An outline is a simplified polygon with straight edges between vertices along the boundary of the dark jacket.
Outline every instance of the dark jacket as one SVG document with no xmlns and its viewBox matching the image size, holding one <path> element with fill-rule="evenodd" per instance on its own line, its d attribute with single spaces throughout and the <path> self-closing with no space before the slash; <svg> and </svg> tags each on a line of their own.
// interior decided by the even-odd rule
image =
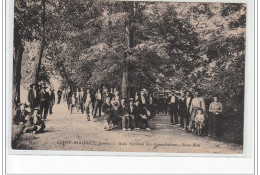
<svg viewBox="0 0 260 175">
<path fill-rule="evenodd" d="M 41 92 L 40 99 L 40 103 L 43 105 L 49 105 L 50 97 L 49 93 L 47 92 Z"/>
<path fill-rule="evenodd" d="M 120 116 L 123 116 L 128 114 L 128 108 L 126 105 L 123 109 L 123 107 L 121 104 L 119 107 Z"/>
<path fill-rule="evenodd" d="M 186 114 L 187 113 L 186 98 L 184 97 L 185 98 L 180 98 L 178 102 L 179 108 L 178 112 L 180 113 L 178 114 Z"/>
<path fill-rule="evenodd" d="M 108 103 L 103 103 L 101 109 L 102 109 L 102 113 L 103 111 L 105 115 L 112 115 L 113 113 L 113 107 L 111 103 L 107 104 Z"/>
</svg>

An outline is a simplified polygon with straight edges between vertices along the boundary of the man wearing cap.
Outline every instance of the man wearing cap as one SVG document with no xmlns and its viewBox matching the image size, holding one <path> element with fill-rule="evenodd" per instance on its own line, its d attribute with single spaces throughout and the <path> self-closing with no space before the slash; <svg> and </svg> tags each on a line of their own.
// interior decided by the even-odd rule
<svg viewBox="0 0 260 175">
<path fill-rule="evenodd" d="M 178 115 L 177 117 L 178 111 L 178 97 L 176 96 L 175 95 L 173 90 L 172 90 L 168 98 L 169 109 L 170 117 L 170 121 L 171 123 L 169 124 L 174 125 L 178 124 Z"/>
<path fill-rule="evenodd" d="M 48 112 L 50 99 L 49 93 L 46 91 L 47 87 L 46 86 L 42 86 L 42 91 L 40 95 L 40 109 L 42 117 L 42 119 L 47 119 Z"/>
</svg>

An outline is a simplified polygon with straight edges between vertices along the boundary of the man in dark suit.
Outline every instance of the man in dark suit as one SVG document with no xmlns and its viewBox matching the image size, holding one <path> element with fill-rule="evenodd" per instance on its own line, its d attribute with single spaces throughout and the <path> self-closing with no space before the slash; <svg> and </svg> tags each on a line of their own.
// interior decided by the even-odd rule
<svg viewBox="0 0 260 175">
<path fill-rule="evenodd" d="M 169 124 L 174 125 L 178 124 L 178 114 L 177 116 L 178 112 L 178 97 L 176 96 L 175 95 L 173 90 L 170 94 L 170 96 L 169 96 L 167 101 L 168 101 L 169 106 L 170 120 L 171 123 Z"/>
<path fill-rule="evenodd" d="M 33 110 L 35 106 L 36 91 L 36 87 L 35 84 L 31 84 L 30 87 L 30 88 L 28 92 L 28 100 L 30 109 Z"/>
<path fill-rule="evenodd" d="M 41 118 L 45 120 L 46 119 L 47 119 L 49 105 L 50 99 L 49 93 L 46 91 L 47 87 L 46 86 L 42 86 L 42 91 L 40 95 L 40 104 Z"/>
<path fill-rule="evenodd" d="M 185 93 L 183 92 L 181 92 L 181 96 L 179 100 L 179 109 L 178 111 L 180 119 L 181 127 L 180 129 L 185 130 L 187 129 L 188 123 L 188 117 L 187 113 L 188 114 L 187 110 L 186 101 Z"/>
<path fill-rule="evenodd" d="M 134 111 L 135 121 L 136 130 L 137 130 L 141 129 L 138 127 L 138 123 L 141 122 L 142 126 L 145 125 L 144 128 L 145 130 L 150 131 L 151 129 L 149 127 L 148 118 L 150 117 L 150 113 L 146 107 L 145 106 L 141 106 L 140 103 L 141 100 L 137 100 L 135 103 L 135 107 Z"/>
</svg>

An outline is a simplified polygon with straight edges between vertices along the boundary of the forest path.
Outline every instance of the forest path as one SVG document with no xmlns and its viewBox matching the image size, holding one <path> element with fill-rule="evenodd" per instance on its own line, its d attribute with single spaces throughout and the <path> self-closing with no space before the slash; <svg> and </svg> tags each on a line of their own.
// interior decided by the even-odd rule
<svg viewBox="0 0 260 175">
<path fill-rule="evenodd" d="M 72 114 L 69 113 L 66 103 L 62 102 L 61 104 L 54 104 L 53 115 L 47 117 L 45 132 L 34 135 L 26 133 L 22 135 L 22 137 L 18 143 L 18 149 L 47 150 L 95 151 L 113 151 L 136 152 L 161 152 L 184 153 L 216 153 L 227 154 L 225 153 L 234 154 L 243 153 L 243 149 L 241 145 L 221 142 L 205 136 L 196 136 L 181 130 L 175 126 L 169 125 L 169 116 L 161 115 L 156 116 L 152 121 L 148 121 L 152 130 L 148 131 L 141 130 L 137 132 L 135 131 L 122 131 L 119 129 L 108 131 L 104 131 L 103 127 L 102 117 L 97 119 L 98 121 L 87 121 L 86 115 L 76 111 Z"/>
</svg>

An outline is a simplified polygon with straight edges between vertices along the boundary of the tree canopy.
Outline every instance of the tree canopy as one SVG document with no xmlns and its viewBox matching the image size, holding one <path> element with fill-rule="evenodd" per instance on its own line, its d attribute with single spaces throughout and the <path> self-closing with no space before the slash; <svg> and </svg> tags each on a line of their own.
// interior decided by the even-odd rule
<svg viewBox="0 0 260 175">
<path fill-rule="evenodd" d="M 216 93 L 231 103 L 243 106 L 238 99 L 243 98 L 244 90 L 246 13 L 246 5 L 237 3 L 191 3 L 169 2 L 134 2 L 131 19 L 133 46 L 129 49 L 127 37 L 127 25 L 129 21 L 129 13 L 127 9 L 130 2 L 75 0 L 46 0 L 46 19 L 45 23 L 46 39 L 46 46 L 43 53 L 42 79 L 52 76 L 62 76 L 65 86 L 88 87 L 96 88 L 102 85 L 120 88 L 122 83 L 122 70 L 124 57 L 128 66 L 129 80 L 129 90 L 138 89 L 145 87 L 154 91 L 160 88 L 173 88 L 177 90 L 195 88 L 199 89 L 203 92 L 205 97 L 210 98 Z M 41 16 L 40 0 L 21 1 L 15 0 L 15 27 L 18 28 L 24 42 L 25 50 L 22 71 L 22 83 L 28 83 L 33 72 L 27 67 L 38 58 L 32 53 L 39 48 L 39 27 L 41 23 Z"/>
</svg>

